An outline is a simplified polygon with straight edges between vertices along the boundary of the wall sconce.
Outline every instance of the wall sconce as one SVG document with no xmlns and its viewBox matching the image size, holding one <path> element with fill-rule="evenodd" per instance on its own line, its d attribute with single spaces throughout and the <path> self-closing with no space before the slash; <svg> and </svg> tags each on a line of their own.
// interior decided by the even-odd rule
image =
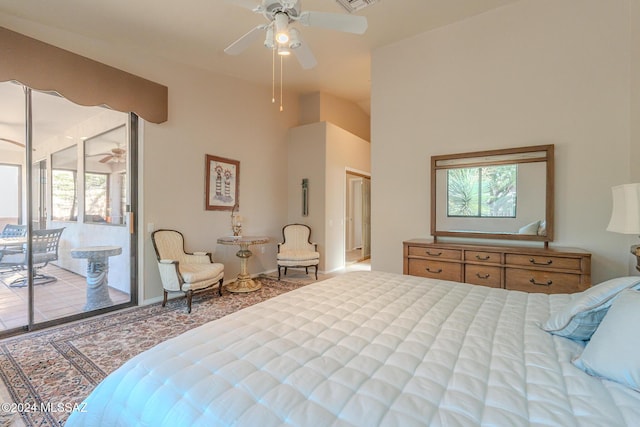
<svg viewBox="0 0 640 427">
<path fill-rule="evenodd" d="M 640 235 L 640 183 L 634 183 L 632 184 L 626 184 L 612 187 L 613 203 L 611 218 L 607 230 L 610 231 L 625 234 L 631 234 Z M 640 245 L 633 245 L 630 252 L 637 257 L 637 262 L 636 269 L 640 271 Z"/>
<path fill-rule="evenodd" d="M 308 216 L 308 178 L 307 180 L 306 178 L 302 180 L 302 216 Z"/>
</svg>

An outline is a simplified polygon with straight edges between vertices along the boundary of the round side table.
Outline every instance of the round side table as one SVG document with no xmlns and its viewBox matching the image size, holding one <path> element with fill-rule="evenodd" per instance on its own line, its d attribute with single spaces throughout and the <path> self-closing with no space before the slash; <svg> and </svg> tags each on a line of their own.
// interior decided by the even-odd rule
<svg viewBox="0 0 640 427">
<path fill-rule="evenodd" d="M 220 244 L 229 245 L 236 245 L 240 246 L 240 250 L 235 255 L 240 258 L 240 272 L 237 277 L 236 281 L 226 286 L 226 289 L 231 292 L 237 293 L 250 292 L 255 291 L 261 288 L 261 283 L 256 280 L 252 280 L 248 272 L 247 265 L 248 259 L 252 256 L 252 252 L 248 249 L 250 245 L 269 243 L 269 237 L 259 236 L 229 236 L 220 238 L 216 241 Z"/>
</svg>

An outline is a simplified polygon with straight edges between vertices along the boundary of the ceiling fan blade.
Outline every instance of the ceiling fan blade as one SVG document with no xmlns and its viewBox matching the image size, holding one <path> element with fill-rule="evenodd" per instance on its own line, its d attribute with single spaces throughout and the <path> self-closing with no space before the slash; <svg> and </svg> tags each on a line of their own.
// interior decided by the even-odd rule
<svg viewBox="0 0 640 427">
<path fill-rule="evenodd" d="M 107 155 L 107 156 L 100 160 L 98 161 L 101 163 L 106 163 L 111 160 L 114 156 L 112 155 Z"/>
<path fill-rule="evenodd" d="M 312 11 L 301 12 L 298 22 L 306 26 L 320 27 L 330 29 L 357 34 L 363 34 L 366 30 L 368 26 L 367 18 L 363 16 L 331 13 Z"/>
<path fill-rule="evenodd" d="M 301 45 L 296 48 L 291 50 L 296 57 L 303 69 L 309 69 L 313 68 L 317 65 L 317 61 L 314 55 L 311 50 L 308 46 L 304 41 L 300 39 Z"/>
<path fill-rule="evenodd" d="M 17 141 L 5 138 L 0 137 L 0 140 L 3 141 L 16 145 L 21 147 L 25 147 L 25 144 L 21 143 Z"/>
<path fill-rule="evenodd" d="M 262 10 L 262 5 L 253 1 L 254 0 L 226 0 L 227 3 L 247 9 L 256 12 L 258 12 Z"/>
<path fill-rule="evenodd" d="M 225 53 L 231 55 L 237 55 L 241 53 L 249 47 L 261 37 L 263 30 L 267 28 L 265 24 L 257 26 L 241 37 L 226 48 L 224 50 Z"/>
</svg>

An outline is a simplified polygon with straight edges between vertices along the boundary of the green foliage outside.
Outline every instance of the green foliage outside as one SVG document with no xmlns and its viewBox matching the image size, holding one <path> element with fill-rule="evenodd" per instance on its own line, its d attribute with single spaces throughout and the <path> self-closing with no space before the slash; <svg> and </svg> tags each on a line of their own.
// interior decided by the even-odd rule
<svg viewBox="0 0 640 427">
<path fill-rule="evenodd" d="M 481 217 L 515 217 L 516 213 L 517 165 L 496 166 L 452 169 L 448 170 L 448 189 L 447 196 L 448 216 Z"/>
</svg>

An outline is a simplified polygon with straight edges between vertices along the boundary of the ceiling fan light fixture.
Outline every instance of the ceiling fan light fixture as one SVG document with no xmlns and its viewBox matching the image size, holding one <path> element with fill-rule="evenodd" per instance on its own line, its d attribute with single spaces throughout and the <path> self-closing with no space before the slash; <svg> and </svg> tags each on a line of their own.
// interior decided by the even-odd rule
<svg viewBox="0 0 640 427">
<path fill-rule="evenodd" d="M 274 17 L 275 25 L 275 33 L 276 31 L 275 37 L 276 41 L 281 44 L 285 44 L 289 42 L 289 38 L 288 27 L 289 19 L 288 14 L 281 12 L 275 14 L 275 19 Z"/>
<path fill-rule="evenodd" d="M 290 36 L 289 47 L 289 49 L 295 49 L 301 46 L 300 34 L 298 30 L 295 28 L 291 28 L 289 32 Z"/>
<path fill-rule="evenodd" d="M 275 46 L 274 39 L 274 31 L 273 26 L 269 26 L 266 31 L 266 37 L 264 42 L 264 46 L 272 50 Z"/>
<path fill-rule="evenodd" d="M 278 55 L 285 56 L 289 56 L 291 53 L 290 49 L 286 46 L 279 46 L 278 49 Z"/>
<path fill-rule="evenodd" d="M 281 32 L 276 35 L 276 38 L 277 42 L 281 44 L 285 44 L 289 41 L 289 37 L 287 33 L 285 32 Z"/>
</svg>

